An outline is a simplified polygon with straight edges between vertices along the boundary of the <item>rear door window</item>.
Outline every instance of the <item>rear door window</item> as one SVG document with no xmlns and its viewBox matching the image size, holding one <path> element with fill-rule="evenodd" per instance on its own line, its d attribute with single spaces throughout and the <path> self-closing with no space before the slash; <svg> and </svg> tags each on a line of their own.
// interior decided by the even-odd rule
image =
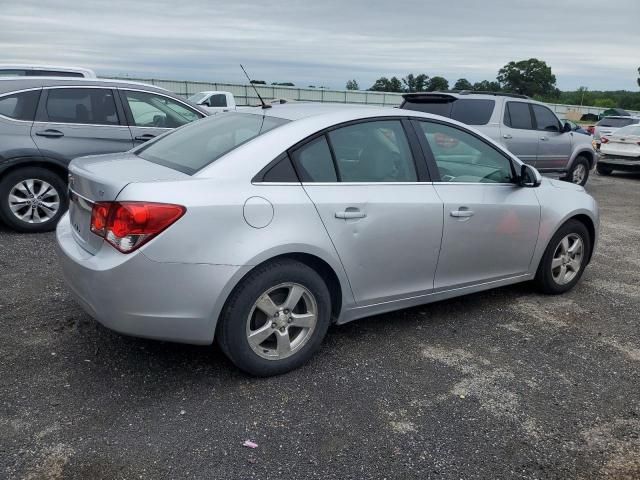
<svg viewBox="0 0 640 480">
<path fill-rule="evenodd" d="M 33 121 L 41 92 L 40 88 L 39 90 L 28 91 L 7 95 L 0 98 L 0 115 L 16 120 Z"/>
<path fill-rule="evenodd" d="M 338 180 L 330 148 L 327 141 L 326 137 L 323 135 L 306 144 L 293 152 L 293 158 L 296 163 L 302 181 L 307 182 L 337 182 Z"/>
<path fill-rule="evenodd" d="M 505 125 L 515 129 L 526 129 L 530 130 L 533 129 L 533 123 L 530 109 L 528 103 L 520 102 L 507 102 L 505 107 L 504 120 Z"/>
<path fill-rule="evenodd" d="M 384 121 L 369 121 L 339 128 L 328 133 L 329 140 L 335 156 L 335 162 L 341 182 L 417 182 L 417 174 L 408 141 L 400 120 L 386 120 Z"/>
<path fill-rule="evenodd" d="M 47 121 L 57 123 L 91 124 L 100 125 L 118 125 L 119 121 L 112 89 L 76 88 L 55 88 L 49 90 L 45 107 Z"/>
</svg>

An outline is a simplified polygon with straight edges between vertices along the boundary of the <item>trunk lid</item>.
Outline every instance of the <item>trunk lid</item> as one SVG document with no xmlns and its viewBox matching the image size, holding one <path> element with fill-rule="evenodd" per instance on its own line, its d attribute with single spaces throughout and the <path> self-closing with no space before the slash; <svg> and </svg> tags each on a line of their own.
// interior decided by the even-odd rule
<svg viewBox="0 0 640 480">
<path fill-rule="evenodd" d="M 601 144 L 601 153 L 608 155 L 621 156 L 636 157 L 640 157 L 640 136 L 633 135 L 625 136 L 615 134 L 607 138 L 609 142 Z"/>
<path fill-rule="evenodd" d="M 91 253 L 96 253 L 102 245 L 103 239 L 90 231 L 91 213 L 94 203 L 102 201 L 114 201 L 123 188 L 130 183 L 175 180 L 190 178 L 187 174 L 145 160 L 131 153 L 116 153 L 118 154 L 99 155 L 79 158 L 72 161 L 69 166 L 69 212 L 74 238 L 84 249 Z"/>
</svg>

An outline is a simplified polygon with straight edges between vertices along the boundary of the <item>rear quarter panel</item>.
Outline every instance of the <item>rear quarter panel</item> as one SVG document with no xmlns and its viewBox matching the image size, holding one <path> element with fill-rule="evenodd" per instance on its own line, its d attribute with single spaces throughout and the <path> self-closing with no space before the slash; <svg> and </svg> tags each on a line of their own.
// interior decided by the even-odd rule
<svg viewBox="0 0 640 480">
<path fill-rule="evenodd" d="M 222 182 L 209 178 L 193 178 L 188 180 L 173 182 L 136 183 L 127 185 L 118 196 L 118 200 L 138 200 L 174 203 L 186 206 L 187 212 L 182 218 L 158 237 L 142 248 L 142 252 L 152 260 L 159 262 L 224 265 L 251 267 L 277 256 L 292 253 L 307 253 L 320 258 L 332 267 L 341 283 L 344 307 L 353 304 L 353 298 L 346 275 L 338 256 L 313 204 L 300 184 L 252 184 L 246 181 L 238 182 Z M 248 199 L 257 199 L 261 204 L 270 203 L 272 207 L 272 217 L 266 226 L 259 228 L 249 225 L 245 217 L 251 213 L 244 207 Z"/>
<path fill-rule="evenodd" d="M 0 117 L 0 172 L 10 166 L 23 159 L 41 159 L 41 155 L 30 135 L 32 122 L 14 121 L 8 120 Z"/>
</svg>

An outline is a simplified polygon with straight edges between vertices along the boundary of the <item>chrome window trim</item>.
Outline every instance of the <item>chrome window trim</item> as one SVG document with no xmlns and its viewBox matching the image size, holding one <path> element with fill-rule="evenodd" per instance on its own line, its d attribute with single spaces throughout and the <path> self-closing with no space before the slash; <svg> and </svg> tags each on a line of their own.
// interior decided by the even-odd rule
<svg viewBox="0 0 640 480">
<path fill-rule="evenodd" d="M 130 128 L 126 125 L 99 124 L 81 123 L 62 122 L 46 121 L 48 122 L 38 121 L 34 121 L 33 124 L 46 125 L 58 124 L 63 125 L 79 126 L 102 127 Z"/>
<path fill-rule="evenodd" d="M 300 182 L 304 186 L 362 186 L 385 185 L 432 185 L 434 182 Z"/>
<path fill-rule="evenodd" d="M 337 185 L 343 186 L 384 185 L 475 185 L 490 186 L 517 187 L 517 183 L 503 183 L 481 182 L 433 182 L 428 182 L 301 182 L 301 186 L 339 186 Z M 266 184 L 270 182 L 255 182 L 254 185 Z M 282 183 L 290 185 L 293 184 L 298 185 L 299 183 L 294 182 Z M 277 183 L 273 183 L 274 186 Z"/>
<path fill-rule="evenodd" d="M 34 121 L 33 124 L 54 124 L 71 125 L 75 125 L 97 127 L 112 127 L 129 128 L 129 125 L 100 124 L 82 123 L 68 122 L 38 121 Z M 70 86 L 52 86 L 40 87 L 44 90 L 78 88 L 104 89 L 113 90 L 117 88 L 105 86 L 87 86 L 83 85 L 77 86 Z M 114 103 L 116 103 L 116 100 L 114 96 Z M 46 112 L 48 116 L 48 112 Z M 46 111 L 46 104 L 45 109 Z"/>
</svg>

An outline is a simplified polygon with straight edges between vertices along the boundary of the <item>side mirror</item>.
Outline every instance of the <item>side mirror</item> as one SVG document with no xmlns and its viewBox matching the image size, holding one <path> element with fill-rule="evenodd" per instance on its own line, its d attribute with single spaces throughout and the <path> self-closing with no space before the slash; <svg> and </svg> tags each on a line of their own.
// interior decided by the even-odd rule
<svg viewBox="0 0 640 480">
<path fill-rule="evenodd" d="M 538 171 L 532 166 L 524 163 L 521 167 L 519 182 L 521 186 L 525 187 L 534 188 L 540 186 L 542 181 L 542 177 Z"/>
<path fill-rule="evenodd" d="M 571 132 L 572 130 L 571 124 L 567 122 L 565 122 L 563 128 L 563 133 Z"/>
</svg>

